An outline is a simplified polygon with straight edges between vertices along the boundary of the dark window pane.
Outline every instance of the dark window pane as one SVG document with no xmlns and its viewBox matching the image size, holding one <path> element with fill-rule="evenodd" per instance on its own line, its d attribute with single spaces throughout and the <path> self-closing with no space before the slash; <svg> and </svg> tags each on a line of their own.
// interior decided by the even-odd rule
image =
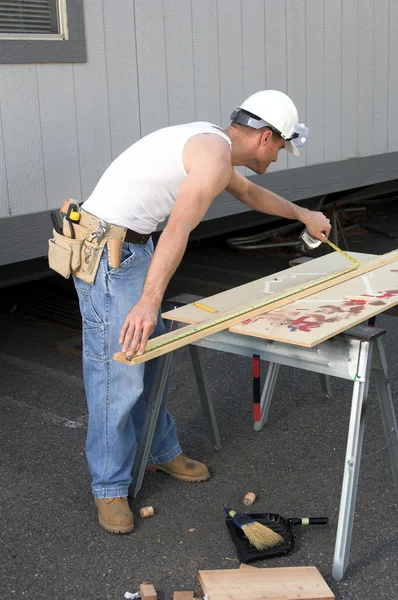
<svg viewBox="0 0 398 600">
<path fill-rule="evenodd" d="M 54 34 L 59 33 L 57 9 L 58 0 L 0 0 L 0 33 L 42 33 Z"/>
</svg>

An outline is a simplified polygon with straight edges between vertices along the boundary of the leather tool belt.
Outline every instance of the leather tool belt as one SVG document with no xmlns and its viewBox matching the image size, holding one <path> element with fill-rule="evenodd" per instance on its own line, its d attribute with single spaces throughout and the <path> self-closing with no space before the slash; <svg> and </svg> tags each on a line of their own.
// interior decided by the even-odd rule
<svg viewBox="0 0 398 600">
<path fill-rule="evenodd" d="M 105 244 L 108 244 L 108 261 L 111 268 L 118 268 L 121 260 L 123 242 L 139 244 L 145 244 L 152 234 L 141 234 L 120 226 L 114 225 L 98 218 L 83 210 L 76 201 L 67 199 L 64 202 L 60 212 L 62 220 L 62 226 L 53 212 L 51 216 L 54 226 L 53 236 L 49 241 L 48 259 L 50 267 L 67 279 L 72 274 L 90 284 L 94 283 Z"/>
</svg>

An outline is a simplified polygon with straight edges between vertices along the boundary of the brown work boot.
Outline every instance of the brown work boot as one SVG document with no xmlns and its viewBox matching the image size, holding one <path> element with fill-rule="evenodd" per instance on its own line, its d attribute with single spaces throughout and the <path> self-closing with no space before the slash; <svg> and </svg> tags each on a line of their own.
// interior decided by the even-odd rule
<svg viewBox="0 0 398 600">
<path fill-rule="evenodd" d="M 147 465 L 147 471 L 153 471 L 160 470 L 167 473 L 176 479 L 187 482 L 200 482 L 208 480 L 210 476 L 208 469 L 204 464 L 189 458 L 183 453 L 182 453 L 170 461 L 159 464 Z"/>
<path fill-rule="evenodd" d="M 100 526 L 107 531 L 113 533 L 128 533 L 132 531 L 134 527 L 133 515 L 131 511 L 126 497 L 117 497 L 113 498 L 94 498 L 94 500 L 98 510 L 98 517 Z"/>
</svg>

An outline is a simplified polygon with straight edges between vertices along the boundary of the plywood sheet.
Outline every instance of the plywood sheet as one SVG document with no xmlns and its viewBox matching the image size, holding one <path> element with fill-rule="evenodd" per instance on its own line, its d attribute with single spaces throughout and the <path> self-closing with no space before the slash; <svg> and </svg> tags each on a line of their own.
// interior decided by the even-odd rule
<svg viewBox="0 0 398 600">
<path fill-rule="evenodd" d="M 398 261 L 362 276 L 338 285 L 270 312 L 248 320 L 229 329 L 234 332 L 308 347 L 312 347 L 398 304 Z"/>
<path fill-rule="evenodd" d="M 398 303 L 398 261 L 390 264 L 287 305 L 243 322 L 230 328 L 232 332 L 304 346 L 312 347 L 333 336 L 384 311 Z M 264 290 L 268 285 L 273 291 L 274 286 L 288 286 L 293 281 L 304 278 L 309 272 L 313 278 L 315 273 L 329 268 L 333 265 L 323 260 L 335 255 L 328 256 L 291 268 L 270 278 L 247 284 L 251 286 L 263 281 Z M 191 323 L 193 316 L 199 312 L 207 312 L 190 305 L 172 312 L 175 319 Z M 233 298 L 223 296 L 231 292 L 227 292 L 206 299 L 205 304 L 216 307 L 224 302 L 233 302 Z M 360 261 L 371 256 L 352 253 L 352 255 Z M 206 313 L 205 320 L 210 313 Z"/>
<path fill-rule="evenodd" d="M 312 566 L 304 567 L 269 568 L 263 569 L 243 569 L 199 571 L 199 579 L 204 593 L 208 595 L 209 600 L 263 600 L 269 598 L 276 598 L 285 597 L 289 600 L 334 600 L 334 595 L 316 568 Z"/>
</svg>

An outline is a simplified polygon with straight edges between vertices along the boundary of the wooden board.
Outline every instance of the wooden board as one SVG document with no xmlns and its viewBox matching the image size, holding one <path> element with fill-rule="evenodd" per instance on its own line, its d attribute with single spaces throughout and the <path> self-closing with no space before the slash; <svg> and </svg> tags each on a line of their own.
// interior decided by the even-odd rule
<svg viewBox="0 0 398 600">
<path fill-rule="evenodd" d="M 366 274 L 297 301 L 280 308 L 247 320 L 229 329 L 231 332 L 308 347 L 313 347 L 321 342 L 398 304 L 398 263 L 392 263 Z M 316 260 L 289 269 L 278 275 L 283 280 L 292 276 L 297 270 L 301 271 L 305 268 L 307 272 L 318 272 L 321 259 Z M 175 318 L 184 322 L 190 322 L 195 313 L 201 310 L 192 305 L 187 306 L 165 314 L 164 316 L 175 314 Z M 362 256 L 370 256 L 354 254 L 360 261 Z M 214 297 L 205 300 L 210 303 Z"/>
<path fill-rule="evenodd" d="M 216 309 L 218 313 L 233 311 L 238 305 L 251 304 L 257 300 L 280 293 L 294 285 L 300 286 L 320 277 L 325 277 L 352 264 L 334 251 L 319 258 L 306 262 L 297 265 L 263 278 L 252 281 L 248 283 L 206 298 L 200 301 L 205 305 Z M 200 323 L 210 318 L 210 313 L 190 303 L 180 308 L 163 313 L 163 318 L 188 323 Z M 357 253 L 351 253 L 352 257 L 362 262 L 376 257 L 374 255 Z"/>
<path fill-rule="evenodd" d="M 171 332 L 150 340 L 143 355 L 136 356 L 130 361 L 126 360 L 125 353 L 119 352 L 114 354 L 112 358 L 123 363 L 133 365 L 141 363 L 218 332 L 238 324 L 247 319 L 256 317 L 262 314 L 318 292 L 374 270 L 398 260 L 398 251 L 394 251 L 369 260 L 363 261 L 357 269 L 346 269 L 339 271 L 310 280 L 300 285 L 295 284 L 279 292 L 275 292 L 267 290 L 262 290 L 262 297 L 256 300 L 254 304 L 248 305 L 240 305 L 233 310 L 214 315 L 208 320 L 196 325 L 188 325 L 176 331 Z M 337 254 L 336 263 L 341 256 Z"/>
<path fill-rule="evenodd" d="M 175 591 L 173 595 L 173 600 L 194 600 L 193 591 Z"/>
<path fill-rule="evenodd" d="M 304 567 L 269 568 L 263 569 L 243 569 L 199 571 L 199 579 L 204 593 L 208 595 L 209 600 L 263 600 L 271 598 L 285 597 L 289 600 L 334 600 L 334 595 L 316 568 L 312 566 Z"/>
<path fill-rule="evenodd" d="M 365 275 L 290 304 L 284 307 L 246 321 L 231 328 L 232 332 L 308 347 L 312 347 L 360 323 L 366 322 L 370 318 L 398 304 L 398 261 Z"/>
<path fill-rule="evenodd" d="M 151 584 L 141 584 L 140 586 L 141 600 L 157 600 L 157 594 L 155 589 L 153 585 Z"/>
</svg>

